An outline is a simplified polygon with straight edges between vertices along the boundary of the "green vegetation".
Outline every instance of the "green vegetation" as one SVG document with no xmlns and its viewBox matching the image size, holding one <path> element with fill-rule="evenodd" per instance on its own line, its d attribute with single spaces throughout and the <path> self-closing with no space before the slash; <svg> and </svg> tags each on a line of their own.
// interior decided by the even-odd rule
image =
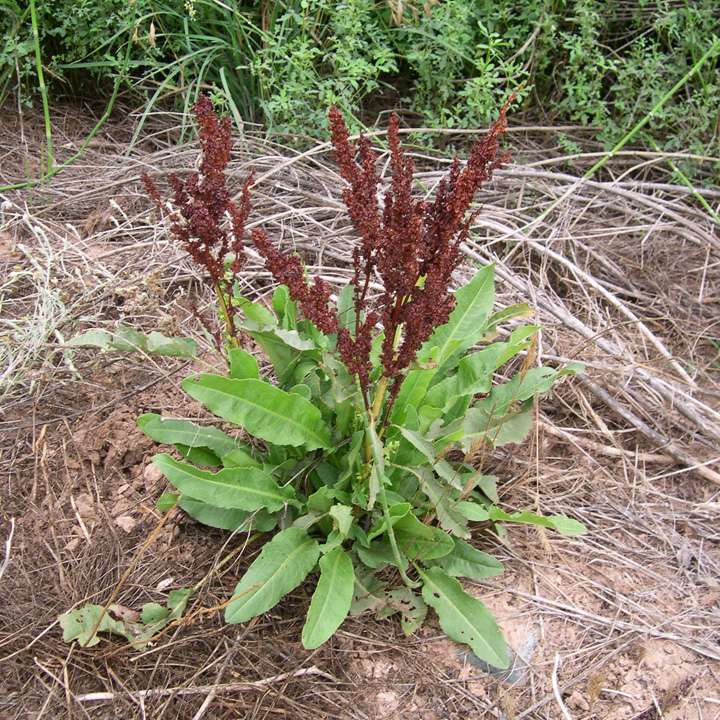
<svg viewBox="0 0 720 720">
<path fill-rule="evenodd" d="M 300 0 L 223 3 L 218 0 L 78 0 L 45 0 L 37 5 L 38 48 L 52 98 L 110 88 L 117 82 L 138 101 L 173 103 L 187 110 L 201 88 L 212 89 L 227 99 L 235 118 L 263 122 L 276 131 L 323 136 L 326 108 L 335 103 L 355 128 L 386 106 L 404 109 L 410 122 L 436 127 L 474 127 L 488 123 L 493 110 L 514 90 L 530 116 L 594 126 L 599 139 L 608 147 L 646 115 L 662 95 L 697 62 L 720 32 L 720 10 L 714 0 L 674 3 L 663 0 L 547 0 L 541 3 L 524 0 L 456 0 L 452 2 L 385 2 L 370 0 Z M 708 62 L 661 110 L 638 138 L 650 147 L 710 154 L 717 147 L 720 94 L 716 61 Z M 40 94 L 30 11 L 19 0 L 0 0 L 0 27 L 6 43 L 0 49 L 0 93 L 18 92 L 26 103 Z"/>
<path fill-rule="evenodd" d="M 193 374 L 181 383 L 183 391 L 206 409 L 216 424 L 206 425 L 146 412 L 137 421 L 144 434 L 173 451 L 156 454 L 152 462 L 173 487 L 157 501 L 160 512 L 182 511 L 203 525 L 264 538 L 262 547 L 223 605 L 226 623 L 243 623 L 267 612 L 314 573 L 320 571 L 301 635 L 304 648 L 313 649 L 329 640 L 349 614 L 374 610 L 382 618 L 400 613 L 403 631 L 413 633 L 433 608 L 445 633 L 494 666 L 506 669 L 512 660 L 495 618 L 480 600 L 465 591 L 457 578 L 483 579 L 503 572 L 500 561 L 470 544 L 474 530 L 501 533 L 505 524 L 531 524 L 571 536 L 585 532 L 582 524 L 568 517 L 502 509 L 495 478 L 475 460 L 496 447 L 522 442 L 532 429 L 535 399 L 581 367 L 534 367 L 518 358 L 535 347 L 538 326 L 517 324 L 502 340 L 499 328 L 531 314 L 524 303 L 495 311 L 494 266 L 483 267 L 456 293 L 450 291 L 452 276 L 464 258 L 458 247 L 468 232 L 467 214 L 476 191 L 500 164 L 499 139 L 506 127 L 505 107 L 487 134 L 475 143 L 465 166 L 455 162 L 431 200 L 419 201 L 413 194 L 414 163 L 400 148 L 397 115 L 392 116 L 388 131 L 392 178 L 381 209 L 377 199 L 382 190 L 376 156 L 367 139 L 352 145 L 344 119 L 335 107 L 328 113 L 340 174 L 348 184 L 343 199 L 361 240 L 355 250 L 353 280 L 336 292 L 319 276 L 310 281 L 298 256 L 278 249 L 263 230 L 254 227 L 249 237 L 277 284 L 269 305 L 241 295 L 241 277 L 248 258 L 244 242 L 251 205 L 250 180 L 244 184 L 238 204 L 231 200 L 224 173 L 231 151 L 230 122 L 217 117 L 207 96 L 195 104 L 202 153 L 198 171 L 186 178 L 170 177 L 176 210 L 169 213 L 170 230 L 205 272 L 217 296 L 216 319 L 205 328 L 226 362 L 226 372 Z M 112 602 L 73 609 L 60 618 L 66 640 L 93 646 L 99 631 L 123 636 L 140 648 L 182 615 L 192 588 L 170 597 L 167 606 L 144 604 L 139 622 L 122 622 L 108 615 Z M 88 330 L 68 345 L 193 357 L 198 347 L 192 342 L 120 328 L 113 333 Z M 147 175 L 144 185 L 161 212 L 166 207 L 159 189 Z M 371 276 L 378 275 L 383 289 L 377 297 L 369 293 Z M 268 359 L 273 370 L 261 373 L 259 360 Z"/>
</svg>

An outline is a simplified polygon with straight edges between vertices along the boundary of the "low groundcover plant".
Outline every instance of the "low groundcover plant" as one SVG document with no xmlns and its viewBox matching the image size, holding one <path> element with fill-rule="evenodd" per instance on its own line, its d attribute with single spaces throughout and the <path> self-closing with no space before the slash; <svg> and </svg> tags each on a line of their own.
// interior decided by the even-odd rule
<svg viewBox="0 0 720 720">
<path fill-rule="evenodd" d="M 531 429 L 533 399 L 574 368 L 529 367 L 525 362 L 510 379 L 494 383 L 495 372 L 532 346 L 538 327 L 521 324 L 499 341 L 499 324 L 530 314 L 525 304 L 494 312 L 494 267 L 483 267 L 455 293 L 449 291 L 474 214 L 468 212 L 476 191 L 506 159 L 499 154 L 499 138 L 506 128 L 505 106 L 487 134 L 475 143 L 464 166 L 456 159 L 429 202 L 413 196 L 413 161 L 400 148 L 397 116 L 391 118 L 388 133 L 391 182 L 383 194 L 374 150 L 365 136 L 354 146 L 339 111 L 331 109 L 329 119 L 338 165 L 347 186 L 342 195 L 360 239 L 353 251 L 353 280 L 337 293 L 320 277 L 309 280 L 299 257 L 279 251 L 263 230 L 254 228 L 250 239 L 278 284 L 270 307 L 240 296 L 237 280 L 243 269 L 252 177 L 244 183 L 238 205 L 231 200 L 224 174 L 231 148 L 229 121 L 218 119 L 207 97 L 196 104 L 202 154 L 199 171 L 183 180 L 172 176 L 173 203 L 165 203 L 156 185 L 145 177 L 146 188 L 160 209 L 169 212 L 170 229 L 207 273 L 217 294 L 222 330 L 213 333 L 227 357 L 228 374 L 205 373 L 184 379 L 182 389 L 227 425 L 243 429 L 242 437 L 214 427 L 145 413 L 137 421 L 144 432 L 158 442 L 175 447 L 181 459 L 163 452 L 152 460 L 177 491 L 160 497 L 161 509 L 177 506 L 200 523 L 225 530 L 264 533 L 265 543 L 224 606 L 226 622 L 240 624 L 267 611 L 318 569 L 319 575 L 302 633 L 303 646 L 314 649 L 328 640 L 348 615 L 373 610 L 382 618 L 399 612 L 402 628 L 408 635 L 420 627 L 432 606 L 446 635 L 469 646 L 479 658 L 502 669 L 510 663 L 508 648 L 493 617 L 482 602 L 466 592 L 457 578 L 483 579 L 503 572 L 502 563 L 469 543 L 475 524 L 531 523 L 569 534 L 583 532 L 582 524 L 565 517 L 506 511 L 497 506 L 496 477 L 477 471 L 472 459 L 490 448 L 522 441 Z M 144 629 L 130 629 L 96 606 L 63 616 L 66 638 L 92 645 L 100 629 L 143 641 L 183 611 L 189 593 L 177 590 L 166 608 L 153 602 L 143 608 Z M 271 361 L 274 377 L 262 378 L 254 347 Z M 370 293 L 373 279 L 380 283 L 380 293 Z"/>
</svg>

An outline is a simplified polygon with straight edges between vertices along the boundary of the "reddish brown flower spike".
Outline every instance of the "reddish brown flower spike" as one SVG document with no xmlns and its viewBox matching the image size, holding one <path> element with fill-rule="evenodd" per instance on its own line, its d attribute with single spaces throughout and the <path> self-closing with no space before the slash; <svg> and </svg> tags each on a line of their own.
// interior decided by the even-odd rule
<svg viewBox="0 0 720 720">
<path fill-rule="evenodd" d="M 169 215 L 171 233 L 180 241 L 196 263 L 206 269 L 213 285 L 230 297 L 232 281 L 225 276 L 228 268 L 233 276 L 239 274 L 247 261 L 244 247 L 245 225 L 251 209 L 250 194 L 252 176 L 248 177 L 243 187 L 239 206 L 232 201 L 226 185 L 225 172 L 231 153 L 231 128 L 229 118 L 218 119 L 209 97 L 202 95 L 192 108 L 199 128 L 198 134 L 202 153 L 199 170 L 183 179 L 174 174 L 168 178 L 173 195 L 172 208 Z M 161 212 L 165 209 L 161 194 L 150 177 L 144 173 L 142 180 L 147 193 Z M 231 303 L 227 303 L 228 325 L 235 332 L 234 317 L 236 310 Z M 226 214 L 230 220 L 226 223 Z"/>
<path fill-rule="evenodd" d="M 393 390 L 396 394 L 404 370 L 414 361 L 418 351 L 436 327 L 446 322 L 454 306 L 454 297 L 450 291 L 452 274 L 462 260 L 460 245 L 467 236 L 472 218 L 466 215 L 478 189 L 508 157 L 498 155 L 499 138 L 506 129 L 506 114 L 512 95 L 487 134 L 475 143 L 463 168 L 456 158 L 448 173 L 438 184 L 434 202 L 428 203 L 412 199 L 412 187 L 414 168 L 412 160 L 405 156 L 400 145 L 398 116 L 391 116 L 388 134 L 392 180 L 381 209 L 378 197 L 380 181 L 375 169 L 376 157 L 367 138 L 362 136 L 356 148 L 350 143 L 349 134 L 339 111 L 333 107 L 329 114 L 331 134 L 341 175 L 350 184 L 342 195 L 361 241 L 353 252 L 357 331 L 355 341 L 343 332 L 339 339 L 339 350 L 349 369 L 357 374 L 364 388 L 367 383 L 370 345 L 366 340 L 370 335 L 368 324 L 373 314 L 362 320 L 367 308 L 367 294 L 371 273 L 377 269 L 383 288 L 374 309 L 381 320 L 384 336 L 381 359 L 385 376 L 393 380 Z"/>
</svg>

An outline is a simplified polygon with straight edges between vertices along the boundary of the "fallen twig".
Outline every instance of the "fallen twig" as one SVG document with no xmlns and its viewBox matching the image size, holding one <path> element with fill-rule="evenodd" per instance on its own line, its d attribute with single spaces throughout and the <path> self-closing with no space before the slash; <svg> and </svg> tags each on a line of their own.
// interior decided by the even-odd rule
<svg viewBox="0 0 720 720">
<path fill-rule="evenodd" d="M 237 692 L 250 689 L 259 689 L 289 679 L 310 675 L 322 677 L 336 683 L 336 678 L 314 666 L 307 668 L 302 668 L 295 671 L 283 673 L 253 682 L 240 682 L 215 685 L 206 685 L 191 687 L 159 688 L 135 691 L 122 694 L 111 692 L 98 692 L 75 695 L 74 698 L 78 703 L 91 702 L 114 701 L 116 698 L 128 696 L 137 700 L 155 697 L 182 696 L 200 694 Z"/>
</svg>

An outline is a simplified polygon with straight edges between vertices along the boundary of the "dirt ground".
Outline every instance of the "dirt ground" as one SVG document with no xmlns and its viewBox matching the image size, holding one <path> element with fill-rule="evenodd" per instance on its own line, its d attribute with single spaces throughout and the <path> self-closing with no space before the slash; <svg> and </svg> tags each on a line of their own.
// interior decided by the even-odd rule
<svg viewBox="0 0 720 720">
<path fill-rule="evenodd" d="M 192 368 L 186 361 L 62 350 L 62 342 L 79 330 L 123 320 L 140 328 L 194 336 L 207 350 L 200 363 L 215 363 L 197 316 L 211 300 L 194 270 L 156 222 L 137 182 L 140 167 L 183 167 L 195 148 L 181 144 L 171 118 L 153 120 L 137 145 L 129 147 L 134 117 L 108 125 L 79 162 L 44 188 L 0 191 L 0 253 L 4 354 L 0 454 L 0 718 L 358 718 L 610 720 L 710 720 L 720 717 L 720 508 L 716 480 L 720 366 L 716 345 L 720 298 L 720 247 L 716 230 L 682 190 L 657 174 L 648 176 L 643 158 L 620 159 L 605 187 L 585 186 L 528 234 L 526 244 L 488 242 L 509 227 L 520 233 L 534 211 L 563 194 L 567 167 L 537 165 L 554 157 L 552 144 L 514 135 L 516 165 L 487 191 L 479 234 L 487 238 L 467 254 L 494 252 L 501 282 L 498 305 L 525 300 L 536 306 L 545 332 L 540 350 L 545 359 L 580 359 L 588 364 L 587 380 L 569 379 L 539 405 L 537 431 L 525 445 L 504 447 L 486 462 L 499 478 L 502 503 L 577 517 L 588 526 L 587 536 L 568 538 L 530 528 L 510 528 L 506 540 L 479 531 L 474 542 L 503 560 L 507 572 L 487 582 L 466 585 L 494 611 L 516 655 L 513 668 L 501 675 L 443 636 L 434 618 L 413 637 L 405 638 L 397 622 L 367 615 L 349 619 L 329 642 L 314 652 L 302 649 L 299 638 L 309 593 L 301 587 L 269 613 L 243 626 L 225 626 L 216 608 L 228 595 L 259 547 L 244 537 L 207 529 L 177 514 L 148 546 L 144 541 L 161 520 L 153 505 L 166 484 L 149 462 L 157 447 L 137 429 L 136 416 L 149 411 L 199 419 L 203 412 L 180 391 L 179 382 Z M 347 277 L 351 233 L 339 209 L 338 190 L 327 154 L 298 159 L 291 152 L 249 137 L 240 141 L 234 170 L 275 174 L 260 188 L 257 218 L 275 217 L 276 229 L 337 284 Z M 115 601 L 120 613 L 166 598 L 168 591 L 199 584 L 184 619 L 140 652 L 115 638 L 86 649 L 64 643 L 57 616 L 86 602 L 104 603 L 138 556 Z M 7 121 L 0 134 L 3 167 L 0 183 L 14 182 L 33 156 L 38 118 Z M 86 125 L 69 114 L 55 119 L 69 154 Z M 271 286 L 259 263 L 247 273 L 248 290 L 263 297 Z M 708 471 L 689 470 L 684 455 Z M 219 560 L 234 550 L 234 560 L 219 567 Z"/>
</svg>

